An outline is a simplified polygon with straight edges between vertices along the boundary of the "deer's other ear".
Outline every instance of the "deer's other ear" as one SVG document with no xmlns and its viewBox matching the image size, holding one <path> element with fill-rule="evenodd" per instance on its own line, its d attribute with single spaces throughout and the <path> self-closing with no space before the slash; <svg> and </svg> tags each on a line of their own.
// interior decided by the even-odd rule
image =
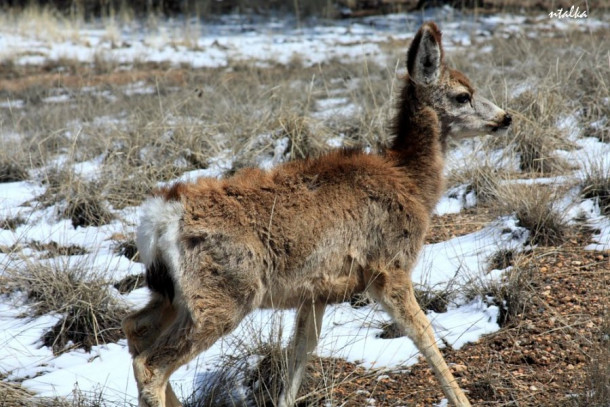
<svg viewBox="0 0 610 407">
<path fill-rule="evenodd" d="M 426 85 L 436 84 L 441 76 L 441 72 L 443 61 L 443 51 L 441 43 L 441 33 L 435 22 L 427 22 L 420 28 L 412 42 L 407 54 L 407 68 L 409 75 L 415 82 Z"/>
</svg>

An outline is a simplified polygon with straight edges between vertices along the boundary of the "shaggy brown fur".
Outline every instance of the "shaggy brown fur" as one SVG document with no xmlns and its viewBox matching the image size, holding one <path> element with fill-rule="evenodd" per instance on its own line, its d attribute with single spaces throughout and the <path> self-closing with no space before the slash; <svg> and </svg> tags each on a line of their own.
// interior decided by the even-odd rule
<svg viewBox="0 0 610 407">
<path fill-rule="evenodd" d="M 469 82 L 463 75 L 444 66 L 440 31 L 434 23 L 426 23 L 418 32 L 407 55 L 408 75 L 405 79 L 394 124 L 395 140 L 391 148 L 379 155 L 353 150 L 338 150 L 319 158 L 290 162 L 268 172 L 258 169 L 246 169 L 225 180 L 201 179 L 193 183 L 178 183 L 161 191 L 145 205 L 137 244 L 147 267 L 147 281 L 154 295 L 149 306 L 125 319 L 124 329 L 128 337 L 142 406 L 180 405 L 167 382 L 172 372 L 235 328 L 248 313 L 259 307 L 295 308 L 299 310 L 284 387 L 277 403 L 281 406 L 293 406 L 308 354 L 314 350 L 326 304 L 345 301 L 355 293 L 367 291 L 382 304 L 428 360 L 450 402 L 461 407 L 469 405 L 438 350 L 428 319 L 415 300 L 410 274 L 424 240 L 430 216 L 442 192 L 443 153 L 448 136 L 471 136 L 509 127 L 510 116 L 483 98 L 476 98 Z"/>
</svg>

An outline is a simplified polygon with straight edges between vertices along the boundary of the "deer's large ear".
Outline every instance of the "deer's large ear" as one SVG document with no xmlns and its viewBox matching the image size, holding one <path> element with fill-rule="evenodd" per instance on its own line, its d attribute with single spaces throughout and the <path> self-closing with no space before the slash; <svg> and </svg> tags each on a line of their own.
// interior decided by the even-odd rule
<svg viewBox="0 0 610 407">
<path fill-rule="evenodd" d="M 407 69 L 410 77 L 416 82 L 421 84 L 428 85 L 437 83 L 440 78 L 443 61 L 443 51 L 441 43 L 441 33 L 435 22 L 427 22 L 420 28 L 412 42 L 407 54 Z"/>
</svg>

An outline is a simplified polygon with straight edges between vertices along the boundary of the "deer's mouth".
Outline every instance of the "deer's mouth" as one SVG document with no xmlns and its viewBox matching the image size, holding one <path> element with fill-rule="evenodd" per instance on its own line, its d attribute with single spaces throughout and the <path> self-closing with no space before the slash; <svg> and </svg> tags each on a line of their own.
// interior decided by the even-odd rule
<svg viewBox="0 0 610 407">
<path fill-rule="evenodd" d="M 493 122 L 491 131 L 495 133 L 499 131 L 500 130 L 507 130 L 510 126 L 512 122 L 512 118 L 510 114 L 506 113 L 505 113 L 501 120 L 499 124 L 498 123 L 494 123 Z"/>
<path fill-rule="evenodd" d="M 507 125 L 503 123 L 492 123 L 488 125 L 489 128 L 491 133 L 503 133 L 507 131 L 510 126 L 509 124 Z"/>
<path fill-rule="evenodd" d="M 503 134 L 507 132 L 509 127 L 510 126 L 502 126 L 504 125 L 499 126 L 495 125 L 497 126 L 492 126 L 491 131 L 492 133 L 497 134 Z"/>
</svg>

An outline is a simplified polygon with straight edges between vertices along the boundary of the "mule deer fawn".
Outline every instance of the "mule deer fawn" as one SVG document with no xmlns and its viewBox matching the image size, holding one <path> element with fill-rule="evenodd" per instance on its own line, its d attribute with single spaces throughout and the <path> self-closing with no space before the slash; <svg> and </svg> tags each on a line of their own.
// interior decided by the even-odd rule
<svg viewBox="0 0 610 407">
<path fill-rule="evenodd" d="M 161 190 L 144 203 L 136 241 L 146 268 L 146 278 L 153 297 L 145 308 L 128 316 L 123 322 L 139 392 L 139 406 L 180 406 L 168 380 L 172 373 L 235 328 L 246 315 L 257 308 L 297 308 L 295 331 L 288 353 L 288 365 L 277 406 L 293 406 L 308 357 L 316 346 L 326 304 L 341 302 L 365 290 L 379 302 L 417 346 L 436 375 L 448 400 L 457 407 L 470 405 L 440 353 L 429 320 L 416 301 L 410 275 L 424 241 L 430 217 L 443 188 L 443 158 L 449 136 L 461 137 L 503 132 L 512 122 L 508 113 L 476 94 L 466 76 L 445 66 L 440 30 L 432 21 L 420 27 L 407 53 L 407 70 L 393 126 L 394 139 L 392 147 L 377 155 L 354 150 L 338 150 L 318 158 L 287 162 L 268 172 L 253 168 L 242 170 L 228 179 L 200 179 L 192 183 L 177 183 Z"/>
</svg>

